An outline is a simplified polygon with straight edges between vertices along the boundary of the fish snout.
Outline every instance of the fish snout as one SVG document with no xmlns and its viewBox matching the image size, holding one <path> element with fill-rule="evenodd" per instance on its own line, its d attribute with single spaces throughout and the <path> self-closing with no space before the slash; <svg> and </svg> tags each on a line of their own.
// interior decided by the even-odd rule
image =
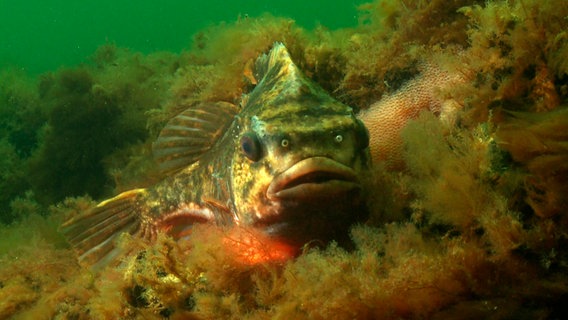
<svg viewBox="0 0 568 320">
<path fill-rule="evenodd" d="M 276 176 L 270 184 L 267 190 L 266 195 L 269 200 L 306 200 L 330 197 L 336 195 L 345 193 L 362 187 L 358 176 L 355 170 L 339 162 L 327 157 L 316 156 L 301 160 Z"/>
</svg>

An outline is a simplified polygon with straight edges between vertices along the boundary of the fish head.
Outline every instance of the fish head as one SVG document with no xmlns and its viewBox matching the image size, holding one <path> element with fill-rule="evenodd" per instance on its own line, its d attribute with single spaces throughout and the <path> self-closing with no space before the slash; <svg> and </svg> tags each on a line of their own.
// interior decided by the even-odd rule
<svg viewBox="0 0 568 320">
<path fill-rule="evenodd" d="M 293 63 L 283 45 L 277 43 L 269 54 L 261 57 L 257 63 L 259 82 L 256 88 L 246 98 L 233 130 L 236 140 L 231 172 L 237 223 L 261 229 L 267 234 L 295 245 L 302 245 L 311 241 L 340 240 L 348 236 L 348 229 L 353 223 L 360 222 L 366 218 L 364 183 L 370 167 L 369 142 L 368 132 L 363 123 L 355 117 L 352 108 L 336 100 L 302 73 Z"/>
</svg>

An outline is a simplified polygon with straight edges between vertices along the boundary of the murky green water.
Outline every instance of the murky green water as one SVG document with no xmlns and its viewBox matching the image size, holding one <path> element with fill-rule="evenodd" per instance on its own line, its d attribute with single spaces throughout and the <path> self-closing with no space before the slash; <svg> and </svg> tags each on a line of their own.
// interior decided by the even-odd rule
<svg viewBox="0 0 568 320">
<path fill-rule="evenodd" d="M 251 0 L 229 1 L 224 0 L 190 1 L 174 0 L 152 1 L 102 0 L 97 1 L 33 0 L 26 1 L 10 0 L 0 0 L 0 66 L 13 65 L 24 68 L 31 73 L 38 73 L 54 69 L 62 65 L 75 65 L 92 53 L 99 45 L 110 42 L 120 47 L 125 47 L 145 53 L 164 50 L 178 52 L 189 46 L 193 35 L 203 28 L 223 21 L 230 22 L 246 16 L 257 16 L 267 12 L 277 16 L 283 16 L 295 19 L 298 24 L 307 28 L 312 28 L 319 23 L 331 29 L 353 26 L 357 24 L 356 6 L 368 1 L 362 0 L 337 0 L 333 1 L 321 0 Z"/>
</svg>

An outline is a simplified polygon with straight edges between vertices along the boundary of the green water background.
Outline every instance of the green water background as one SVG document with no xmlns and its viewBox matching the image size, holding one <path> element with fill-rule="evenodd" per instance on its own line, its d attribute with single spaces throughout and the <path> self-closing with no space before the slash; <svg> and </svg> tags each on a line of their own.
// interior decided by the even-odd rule
<svg viewBox="0 0 568 320">
<path fill-rule="evenodd" d="M 78 64 L 95 51 L 98 46 L 107 43 L 114 43 L 118 46 L 145 53 L 160 51 L 178 52 L 190 46 L 192 35 L 205 27 L 223 22 L 232 22 L 247 15 L 253 17 L 267 12 L 276 16 L 291 17 L 300 26 L 310 29 L 320 24 L 330 29 L 344 28 L 357 25 L 357 6 L 368 1 L 362 0 L 241 0 L 237 1 L 223 0 L 187 1 L 161 0 L 132 1 L 124 0 L 75 1 L 69 0 L 0 0 L 0 67 L 15 66 L 34 74 L 56 69 L 60 66 L 70 66 Z"/>
</svg>

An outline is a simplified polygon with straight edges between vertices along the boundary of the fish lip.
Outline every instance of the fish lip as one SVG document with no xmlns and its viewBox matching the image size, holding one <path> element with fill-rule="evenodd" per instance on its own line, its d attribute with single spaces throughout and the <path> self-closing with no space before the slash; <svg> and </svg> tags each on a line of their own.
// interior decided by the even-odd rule
<svg viewBox="0 0 568 320">
<path fill-rule="evenodd" d="M 327 157 L 318 156 L 301 160 L 276 176 L 269 186 L 266 193 L 269 200 L 292 200 L 313 199 L 330 196 L 347 192 L 361 187 L 358 176 L 353 169 L 339 162 Z"/>
</svg>

